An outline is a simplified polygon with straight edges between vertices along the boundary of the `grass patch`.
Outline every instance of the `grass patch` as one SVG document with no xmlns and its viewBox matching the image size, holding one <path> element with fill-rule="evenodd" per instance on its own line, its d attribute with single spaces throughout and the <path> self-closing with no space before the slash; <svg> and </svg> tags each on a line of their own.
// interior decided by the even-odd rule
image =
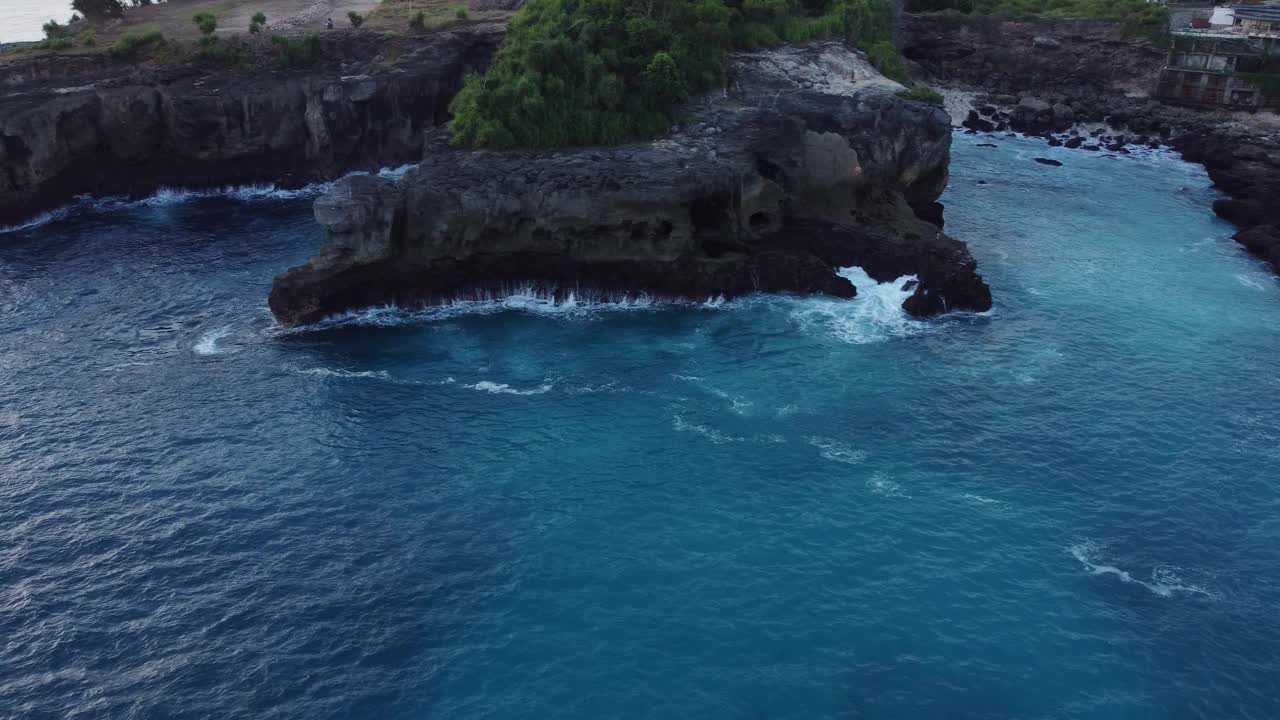
<svg viewBox="0 0 1280 720">
<path fill-rule="evenodd" d="M 120 36 L 109 49 L 109 53 L 114 56 L 125 57 L 135 57 L 152 51 L 165 45 L 167 41 L 162 32 L 155 27 L 141 30 L 127 32 Z"/>
<path fill-rule="evenodd" d="M 931 88 L 921 85 L 917 85 L 907 90 L 900 91 L 896 94 L 900 97 L 911 100 L 925 102 L 931 104 L 940 106 L 944 104 L 944 98 L 942 94 Z"/>
</svg>

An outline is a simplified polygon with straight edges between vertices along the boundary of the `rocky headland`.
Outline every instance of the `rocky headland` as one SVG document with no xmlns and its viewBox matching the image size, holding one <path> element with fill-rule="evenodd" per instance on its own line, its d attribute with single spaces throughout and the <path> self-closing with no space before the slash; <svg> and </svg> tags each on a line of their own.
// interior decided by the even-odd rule
<svg viewBox="0 0 1280 720">
<path fill-rule="evenodd" d="M 428 131 L 448 119 L 448 105 L 467 73 L 485 68 L 505 35 L 503 23 L 488 23 L 389 41 L 378 34 L 336 33 L 324 36 L 320 59 L 303 67 L 283 67 L 268 61 L 254 67 L 229 67 L 220 62 L 140 63 L 107 55 L 39 57 L 0 63 L 0 226 L 12 225 L 82 194 L 144 196 L 162 187 L 207 188 L 264 182 L 292 188 L 345 173 L 413 162 L 421 157 Z"/>
<path fill-rule="evenodd" d="M 1046 138 L 1048 143 L 1088 151 L 1126 152 L 1134 145 L 1175 148 L 1189 161 L 1203 164 L 1216 187 L 1230 197 L 1216 201 L 1212 210 L 1239 227 L 1235 240 L 1280 271 L 1280 178 L 1280 120 L 1268 113 L 1247 114 L 1172 106 L 1149 98 L 1166 53 L 1147 39 L 1127 33 L 1121 24 L 1107 21 L 1056 19 L 1018 20 L 941 14 L 903 15 L 898 40 L 917 76 L 941 87 L 966 93 L 970 104 L 957 120 L 972 132 L 1015 131 Z"/>
<path fill-rule="evenodd" d="M 380 305 L 418 306 L 507 290 L 531 282 L 552 295 L 622 296 L 641 293 L 660 298 L 702 299 L 778 291 L 854 296 L 857 288 L 835 273 L 840 266 L 860 265 L 879 282 L 915 274 L 914 290 L 903 307 L 915 315 L 990 308 L 991 295 L 965 245 L 942 233 L 939 197 L 947 182 L 951 120 L 941 108 L 897 97 L 900 86 L 884 78 L 859 54 L 835 42 L 732 56 L 727 90 L 693 102 L 680 126 L 660 140 L 609 148 L 498 152 L 450 148 L 441 133 L 427 147 L 422 164 L 395 181 L 370 175 L 343 178 L 315 203 L 315 214 L 328 236 L 316 258 L 277 277 L 270 295 L 271 312 L 285 325 L 306 323 L 349 310 Z"/>
</svg>

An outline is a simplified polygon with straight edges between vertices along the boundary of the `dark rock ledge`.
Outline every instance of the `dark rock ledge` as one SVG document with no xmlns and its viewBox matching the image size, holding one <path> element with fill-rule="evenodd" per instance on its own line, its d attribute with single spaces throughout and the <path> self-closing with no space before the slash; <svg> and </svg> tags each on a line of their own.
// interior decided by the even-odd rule
<svg viewBox="0 0 1280 720">
<path fill-rule="evenodd" d="M 558 297 L 585 290 L 604 295 L 644 293 L 661 298 L 729 298 L 759 291 L 819 293 L 851 298 L 857 290 L 834 270 L 858 264 L 879 282 L 914 273 L 920 281 L 903 307 L 921 317 L 958 309 L 982 311 L 991 307 L 991 295 L 965 245 L 940 232 L 940 206 L 935 202 L 946 185 L 950 146 L 949 120 L 944 110 L 894 96 L 900 86 L 881 77 L 860 55 L 834 42 L 734 56 L 727 90 L 693 104 L 682 127 L 657 141 L 620 147 L 543 152 L 493 152 L 452 149 L 439 137 L 427 148 L 425 162 L 396 182 L 372 176 L 348 177 L 315 203 L 315 215 L 328 234 L 317 257 L 276 277 L 269 307 L 281 324 L 296 325 L 353 309 L 390 304 L 408 307 L 444 302 L 475 292 L 501 292 L 515 284 L 534 282 Z"/>
</svg>

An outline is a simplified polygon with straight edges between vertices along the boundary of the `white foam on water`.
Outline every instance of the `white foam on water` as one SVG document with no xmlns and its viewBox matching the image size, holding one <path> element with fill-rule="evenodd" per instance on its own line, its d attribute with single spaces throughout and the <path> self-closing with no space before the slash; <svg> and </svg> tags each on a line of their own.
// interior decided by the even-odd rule
<svg viewBox="0 0 1280 720">
<path fill-rule="evenodd" d="M 777 408 L 774 414 L 775 418 L 785 418 L 795 414 L 798 412 L 798 406 L 794 404 L 788 404 L 781 407 Z"/>
<path fill-rule="evenodd" d="M 979 495 L 966 493 L 962 495 L 962 498 L 979 504 L 992 505 L 1004 505 L 1003 501 Z"/>
<path fill-rule="evenodd" d="M 542 394 L 550 391 L 555 385 L 546 383 L 531 389 L 520 390 L 504 383 L 496 383 L 489 381 L 481 381 L 473 384 L 463 385 L 465 388 L 497 394 L 501 394 L 520 395 L 525 396 Z"/>
<path fill-rule="evenodd" d="M 418 166 L 415 164 L 406 164 L 393 168 L 383 168 L 376 173 L 379 177 L 396 180 L 401 178 L 410 170 Z"/>
<path fill-rule="evenodd" d="M 309 368 L 295 371 L 301 374 L 321 376 L 326 377 L 349 378 L 365 378 L 387 380 L 392 379 L 389 373 L 385 371 L 356 371 L 343 369 L 323 368 Z"/>
<path fill-rule="evenodd" d="M 903 491 L 901 485 L 891 479 L 882 473 L 877 472 L 866 483 L 867 487 L 874 493 L 887 497 L 908 497 Z"/>
<path fill-rule="evenodd" d="M 38 227 L 63 218 L 69 214 L 73 208 L 71 204 L 47 212 L 41 213 L 24 222 L 15 225 L 7 226 L 0 226 L 0 234 L 4 234 L 17 232 Z"/>
<path fill-rule="evenodd" d="M 231 335 L 232 331 L 228 325 L 220 328 L 210 331 L 201 336 L 192 349 L 196 354 L 206 356 L 220 354 L 226 351 L 218 346 L 218 341 Z"/>
<path fill-rule="evenodd" d="M 40 226 L 66 217 L 74 211 L 80 209 L 103 211 L 126 209 L 134 207 L 169 207 L 202 198 L 225 197 L 242 201 L 276 201 L 319 197 L 332 186 L 333 182 L 316 182 L 297 188 L 284 188 L 272 183 L 259 183 L 223 186 L 219 188 L 195 189 L 176 187 L 162 187 L 143 199 L 132 200 L 122 196 L 111 196 L 96 198 L 86 195 L 77 196 L 72 202 L 13 226 L 0 226 L 0 234 L 15 232 Z M 398 179 L 417 165 L 408 164 L 393 168 L 381 168 L 376 174 L 387 179 Z M 360 171 L 348 175 L 365 174 Z"/>
<path fill-rule="evenodd" d="M 1238 273 L 1234 276 L 1243 286 L 1262 291 L 1267 290 L 1267 287 L 1262 280 L 1256 277 L 1252 277 L 1243 273 Z"/>
<path fill-rule="evenodd" d="M 596 386 L 589 385 L 575 386 L 567 389 L 566 392 L 570 394 L 585 394 L 608 393 L 616 392 L 620 393 L 633 391 L 631 387 L 619 384 L 617 380 Z"/>
<path fill-rule="evenodd" d="M 1202 587 L 1186 582 L 1180 574 L 1185 569 L 1169 565 L 1159 565 L 1153 568 L 1149 582 L 1134 577 L 1127 571 L 1110 564 L 1106 564 L 1098 557 L 1102 550 L 1100 545 L 1092 541 L 1085 541 L 1068 547 L 1068 551 L 1091 575 L 1111 575 L 1117 577 L 1120 581 L 1139 585 L 1161 597 L 1171 597 L 1179 593 L 1195 594 L 1217 599 L 1216 595 Z"/>
<path fill-rule="evenodd" d="M 675 430 L 682 432 L 692 432 L 701 435 L 716 444 L 720 444 L 744 442 L 744 438 L 725 434 L 708 426 L 685 421 L 680 415 L 673 415 L 673 426 Z"/>
<path fill-rule="evenodd" d="M 830 334 L 842 341 L 854 344 L 878 343 L 894 338 L 916 335 L 929 330 L 931 324 L 908 315 L 901 305 L 914 291 L 903 289 L 905 284 L 916 279 L 914 275 L 901 277 L 889 282 L 877 283 L 861 267 L 839 268 L 837 274 L 853 283 L 857 289 L 857 296 L 852 299 L 838 299 L 822 297 L 808 297 L 795 300 L 796 305 L 790 314 L 791 319 L 803 329 L 816 329 Z"/>
<path fill-rule="evenodd" d="M 646 311 L 684 304 L 670 301 L 659 301 L 645 294 L 615 294 L 597 293 L 587 290 L 574 292 L 558 300 L 552 292 L 531 282 L 503 289 L 497 292 L 479 291 L 459 296 L 445 303 L 408 310 L 391 304 L 334 315 L 312 324 L 290 329 L 280 329 L 284 334 L 301 333 L 345 327 L 396 327 L 445 321 L 467 316 L 478 316 L 516 312 L 573 320 L 596 319 L 607 313 Z"/>
<path fill-rule="evenodd" d="M 851 464 L 860 464 L 866 460 L 868 454 L 864 451 L 855 449 L 848 445 L 831 438 L 818 436 L 806 438 L 810 444 L 820 450 L 821 457 L 830 461 Z"/>
</svg>

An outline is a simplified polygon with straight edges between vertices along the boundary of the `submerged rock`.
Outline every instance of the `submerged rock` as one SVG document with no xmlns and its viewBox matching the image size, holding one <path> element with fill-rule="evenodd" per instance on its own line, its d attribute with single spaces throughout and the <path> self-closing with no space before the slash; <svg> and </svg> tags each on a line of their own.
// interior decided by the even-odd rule
<svg viewBox="0 0 1280 720">
<path fill-rule="evenodd" d="M 1044 165 L 1058 167 L 1060 167 L 1064 164 L 1061 162 L 1053 159 L 1038 157 L 1033 159 L 1036 162 Z"/>
<path fill-rule="evenodd" d="M 586 290 L 607 295 L 634 293 L 690 299 L 785 291 L 852 297 L 857 290 L 835 270 L 857 264 L 879 282 L 914 273 L 920 282 L 904 307 L 918 316 L 959 309 L 986 310 L 991 296 L 965 246 L 918 217 L 941 212 L 935 201 L 946 185 L 951 134 L 945 111 L 894 95 L 902 87 L 878 74 L 862 55 L 834 42 L 733 56 L 728 91 L 693 103 L 685 128 L 717 127 L 715 135 L 686 129 L 649 143 L 595 149 L 495 152 L 450 148 L 438 137 L 421 165 L 396 182 L 371 176 L 346 177 L 315 203 L 315 217 L 327 230 L 327 239 L 316 258 L 275 278 L 269 304 L 278 321 L 291 326 L 359 307 L 388 304 L 411 306 L 446 302 L 464 293 L 498 292 L 517 284 L 534 283 L 556 297 Z"/>
</svg>

